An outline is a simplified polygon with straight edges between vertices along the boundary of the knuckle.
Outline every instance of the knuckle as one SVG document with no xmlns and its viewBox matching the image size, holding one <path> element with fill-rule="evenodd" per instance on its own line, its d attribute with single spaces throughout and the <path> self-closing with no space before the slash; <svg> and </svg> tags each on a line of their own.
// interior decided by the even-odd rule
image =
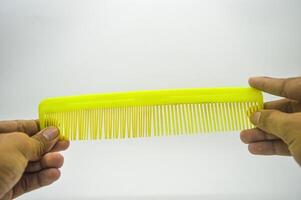
<svg viewBox="0 0 301 200">
<path fill-rule="evenodd" d="M 19 132 L 9 133 L 11 134 L 17 136 L 15 137 L 25 138 L 29 138 L 29 136 L 23 132 L 17 131 Z"/>
<path fill-rule="evenodd" d="M 26 134 L 22 132 L 14 132 L 16 133 L 12 133 L 11 135 L 14 140 L 17 144 L 17 145 L 23 149 L 24 148 L 30 147 L 31 143 L 30 142 L 30 137 Z"/>
<path fill-rule="evenodd" d="M 30 179 L 29 178 L 25 176 L 22 180 L 21 178 L 20 185 L 21 189 L 22 187 L 23 192 L 27 192 L 31 190 L 30 186 L 31 184 Z"/>
<path fill-rule="evenodd" d="M 300 112 L 301 110 L 301 101 L 296 101 L 291 101 L 291 111 L 290 109 L 291 113 L 297 112 Z M 301 100 L 301 88 L 300 90 L 300 100 Z"/>
<path fill-rule="evenodd" d="M 291 80 L 289 77 L 288 79 L 284 79 L 281 84 L 280 87 L 280 95 L 283 96 L 287 96 L 288 86 L 289 88 L 289 83 Z"/>
<path fill-rule="evenodd" d="M 36 155 L 38 157 L 42 156 L 46 151 L 47 150 L 47 146 L 43 141 L 39 140 L 33 138 L 37 144 Z"/>
<path fill-rule="evenodd" d="M 289 147 L 294 148 L 300 148 L 301 144 L 301 115 L 299 114 L 293 114 L 289 115 L 286 116 L 285 120 L 282 120 L 281 130 L 283 133 L 283 139 L 284 141 Z"/>
<path fill-rule="evenodd" d="M 21 120 L 14 120 L 17 125 L 17 130 L 21 132 L 26 132 L 26 127 L 23 121 Z"/>
<path fill-rule="evenodd" d="M 30 152 L 34 153 L 34 157 L 38 158 L 42 156 L 46 150 L 47 146 L 44 141 L 41 140 L 37 138 L 31 137 L 24 133 L 20 132 L 16 132 L 11 134 L 13 138 L 12 138 L 20 152 L 22 153 L 24 152 L 28 152 L 28 148 L 29 149 L 33 150 Z"/>
<path fill-rule="evenodd" d="M 24 164 L 18 165 L 14 165 L 15 162 L 10 162 L 11 158 L 8 158 L 4 156 L 2 159 L 3 162 L 0 163 L 0 170 L 1 174 L 0 185 L 0 194 L 2 194 L 8 192 L 11 188 L 13 186 L 12 183 L 15 182 L 19 179 L 19 175 L 17 172 L 21 170 L 22 170 L 22 166 L 26 166 Z M 16 162 L 17 160 L 16 158 L 12 158 L 15 159 Z"/>
<path fill-rule="evenodd" d="M 298 100 L 301 100 L 301 77 L 297 78 L 296 79 L 294 85 L 293 83 L 294 87 L 293 85 L 294 88 L 292 89 L 292 93 L 295 93 L 292 95 L 295 95 Z"/>
<path fill-rule="evenodd" d="M 297 78 L 288 78 L 284 80 L 282 86 L 281 91 L 281 95 L 290 98 L 292 98 L 301 100 L 301 77 Z"/>
<path fill-rule="evenodd" d="M 268 81 L 270 80 L 264 79 L 261 83 L 260 81 L 261 86 L 260 84 L 260 88 L 268 88 Z"/>
</svg>

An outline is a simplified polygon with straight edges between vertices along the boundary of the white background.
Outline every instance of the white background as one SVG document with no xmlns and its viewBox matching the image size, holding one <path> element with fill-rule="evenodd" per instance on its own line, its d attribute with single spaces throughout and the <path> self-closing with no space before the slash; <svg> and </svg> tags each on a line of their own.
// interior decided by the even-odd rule
<svg viewBox="0 0 301 200">
<path fill-rule="evenodd" d="M 284 77 L 300 75 L 301 59 L 301 3 L 297 0 L 147 0 L 115 0 L 111 1 L 73 0 L 0 0 L 0 119 L 37 118 L 37 105 L 43 98 L 55 96 L 117 91 L 189 87 L 246 86 L 248 77 L 258 75 Z M 61 179 L 53 185 L 23 196 L 23 199 L 96 199 L 103 198 L 178 199 L 227 199 L 301 199 L 301 170 L 292 158 L 251 156 L 248 152 L 247 147 L 239 141 L 239 132 L 234 133 L 198 135 L 190 137 L 176 137 L 117 141 L 85 142 L 72 142 L 70 149 L 65 154 L 65 165 L 62 170 Z"/>
</svg>

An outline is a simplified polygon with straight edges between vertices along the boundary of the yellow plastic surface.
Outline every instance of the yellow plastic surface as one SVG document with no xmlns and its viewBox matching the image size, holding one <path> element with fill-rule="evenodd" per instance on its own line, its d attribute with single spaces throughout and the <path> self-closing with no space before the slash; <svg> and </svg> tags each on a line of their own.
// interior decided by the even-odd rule
<svg viewBox="0 0 301 200">
<path fill-rule="evenodd" d="M 253 112 L 256 110 L 262 109 L 263 99 L 261 92 L 252 88 L 202 88 L 161 90 L 111 93 L 103 94 L 95 94 L 75 96 L 51 98 L 45 100 L 40 103 L 39 110 L 40 123 L 42 128 L 52 125 L 60 127 L 62 136 L 68 139 L 76 139 L 83 140 L 90 139 L 131 138 L 151 136 L 169 135 L 190 134 L 200 132 L 221 132 L 235 130 L 252 127 L 247 117 L 248 112 Z"/>
</svg>

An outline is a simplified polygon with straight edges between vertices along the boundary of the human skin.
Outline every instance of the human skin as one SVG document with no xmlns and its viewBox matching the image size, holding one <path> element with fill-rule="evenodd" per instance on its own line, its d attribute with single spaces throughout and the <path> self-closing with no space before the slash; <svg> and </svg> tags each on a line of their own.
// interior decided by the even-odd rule
<svg viewBox="0 0 301 200">
<path fill-rule="evenodd" d="M 242 131 L 240 135 L 241 139 L 244 143 L 248 144 L 248 148 L 251 153 L 257 155 L 272 155 L 293 156 L 297 163 L 301 166 L 301 77 L 283 79 L 264 77 L 256 77 L 248 79 L 250 86 L 260 90 L 277 96 L 284 97 L 283 99 L 265 103 L 264 105 L 264 109 L 258 112 L 253 113 L 250 117 L 251 122 L 257 127 L 255 128 Z"/>
<path fill-rule="evenodd" d="M 65 150 L 69 147 L 69 141 L 59 141 L 59 130 L 54 127 L 49 127 L 43 130 L 40 130 L 38 121 L 32 120 L 18 120 L 14 121 L 0 121 L 0 199 L 13 199 L 25 193 L 53 183 L 60 178 L 60 172 L 59 168 L 62 167 L 64 160 L 63 156 L 57 152 Z"/>
</svg>

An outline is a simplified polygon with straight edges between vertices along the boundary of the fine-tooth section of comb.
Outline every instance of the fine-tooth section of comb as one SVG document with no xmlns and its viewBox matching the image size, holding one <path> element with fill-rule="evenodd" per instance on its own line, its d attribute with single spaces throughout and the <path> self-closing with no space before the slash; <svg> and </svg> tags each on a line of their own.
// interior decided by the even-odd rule
<svg viewBox="0 0 301 200">
<path fill-rule="evenodd" d="M 130 138 L 177 135 L 201 133 L 235 131 L 253 127 L 247 116 L 252 112 L 262 109 L 262 96 L 260 92 L 251 88 L 211 88 L 209 89 L 192 89 L 149 91 L 109 94 L 87 95 L 76 97 L 55 98 L 46 100 L 40 104 L 40 119 L 41 127 L 56 126 L 60 129 L 62 137 L 72 140 L 94 140 L 107 139 Z"/>
</svg>

